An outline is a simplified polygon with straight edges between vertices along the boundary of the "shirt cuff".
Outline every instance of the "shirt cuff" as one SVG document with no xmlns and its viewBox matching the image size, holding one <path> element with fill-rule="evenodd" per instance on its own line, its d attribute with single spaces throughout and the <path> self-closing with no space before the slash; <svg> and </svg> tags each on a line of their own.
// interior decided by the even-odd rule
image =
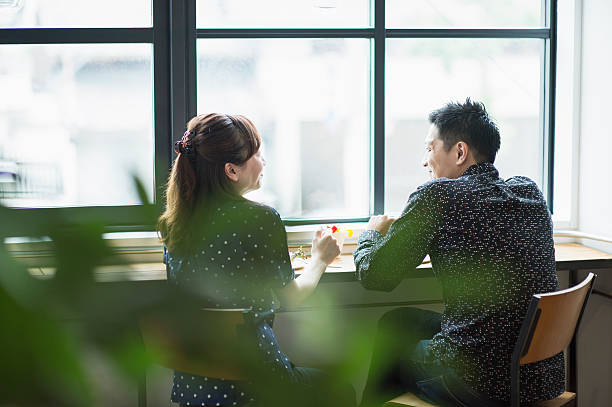
<svg viewBox="0 0 612 407">
<path fill-rule="evenodd" d="M 361 245 L 365 243 L 374 243 L 379 240 L 383 237 L 381 233 L 377 231 L 373 230 L 367 230 L 360 234 L 358 241 L 358 245 Z"/>
</svg>

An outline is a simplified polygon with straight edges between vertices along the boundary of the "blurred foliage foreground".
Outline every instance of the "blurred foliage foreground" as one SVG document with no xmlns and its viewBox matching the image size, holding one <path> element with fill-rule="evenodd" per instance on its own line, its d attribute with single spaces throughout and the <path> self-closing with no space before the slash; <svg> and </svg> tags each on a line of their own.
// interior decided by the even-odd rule
<svg viewBox="0 0 612 407">
<path fill-rule="evenodd" d="M 52 240 L 53 262 L 56 272 L 53 278 L 41 278 L 32 276 L 25 265 L 16 262 L 7 250 L 5 243 L 6 225 L 14 222 L 12 211 L 0 205 L 0 406 L 79 406 L 92 405 L 94 391 L 82 353 L 85 349 L 93 349 L 107 356 L 118 373 L 125 381 L 137 383 L 152 360 L 144 351 L 135 322 L 142 311 L 158 305 L 165 294 L 162 287 L 158 287 L 144 296 L 128 284 L 108 284 L 95 282 L 93 269 L 109 260 L 113 252 L 103 239 L 104 223 L 92 219 L 76 224 L 60 214 L 53 219 L 37 220 L 23 227 L 31 237 L 47 237 Z M 152 205 L 143 205 L 143 211 L 150 217 Z"/>
<path fill-rule="evenodd" d="M 179 322 L 185 330 L 196 332 L 193 313 L 185 310 L 197 310 L 200 299 L 169 288 L 165 281 L 105 283 L 95 281 L 94 271 L 97 266 L 108 263 L 114 253 L 102 237 L 106 226 L 95 219 L 76 222 L 61 215 L 28 226 L 30 237 L 47 237 L 51 239 L 55 272 L 52 278 L 42 278 L 31 275 L 24 264 L 17 262 L 7 250 L 5 243 L 6 226 L 15 221 L 12 210 L 0 206 L 0 377 L 0 406 L 75 406 L 100 405 L 92 378 L 91 367 L 83 356 L 84 351 L 93 351 L 110 364 L 114 379 L 136 389 L 148 367 L 164 356 L 145 350 L 138 326 L 143 317 L 159 311 L 184 316 Z M 257 377 L 260 381 L 262 393 L 256 395 L 259 406 L 284 405 L 314 405 L 305 397 L 297 397 L 291 386 L 278 386 L 278 381 L 263 370 L 252 349 L 245 347 L 237 357 L 245 361 L 250 377 Z M 142 207 L 154 225 L 154 212 L 148 203 Z M 341 369 L 345 372 L 354 372 L 355 368 L 349 363 Z M 139 401 L 135 393 L 127 405 L 137 405 Z"/>
</svg>

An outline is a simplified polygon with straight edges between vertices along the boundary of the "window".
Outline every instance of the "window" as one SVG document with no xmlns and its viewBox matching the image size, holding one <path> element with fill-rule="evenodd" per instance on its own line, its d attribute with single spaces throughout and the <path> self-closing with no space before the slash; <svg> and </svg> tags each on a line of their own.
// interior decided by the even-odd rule
<svg viewBox="0 0 612 407">
<path fill-rule="evenodd" d="M 35 44 L 21 45 L 9 44 L 0 46 L 0 59 L 4 62 L 0 77 L 5 91 L 12 96 L 3 107 L 7 110 L 0 120 L 5 133 L 0 143 L 0 152 L 8 171 L 0 191 L 3 204 L 14 207 L 66 207 L 139 204 L 130 175 L 137 174 L 149 188 L 149 195 L 153 189 L 153 169 L 152 70 L 152 48 L 150 44 Z"/>
<path fill-rule="evenodd" d="M 543 18 L 545 14 L 542 6 L 543 2 L 530 0 L 509 0 L 494 3 L 484 0 L 412 0 L 408 6 L 404 0 L 386 0 L 387 27 L 392 28 L 492 28 L 513 28 L 518 27 L 529 28 L 542 26 Z"/>
<path fill-rule="evenodd" d="M 503 143 L 496 162 L 502 176 L 525 175 L 534 179 L 552 202 L 555 94 L 550 93 L 555 79 L 555 1 L 512 0 L 498 6 L 481 0 L 303 0 L 292 2 L 280 0 L 213 0 L 105 2 L 104 6 L 70 0 L 47 3 L 16 0 L 0 3 L 0 58 L 0 82 L 12 97 L 0 104 L 0 203 L 26 213 L 29 207 L 83 214 L 96 209 L 115 226 L 139 225 L 131 210 L 139 206 L 131 176 L 138 176 L 161 210 L 163 187 L 173 158 L 171 146 L 183 133 L 186 121 L 196 114 L 213 111 L 247 115 L 261 131 L 268 165 L 263 189 L 250 196 L 276 207 L 288 224 L 366 220 L 373 213 L 399 213 L 410 192 L 427 179 L 420 163 L 429 112 L 449 101 L 470 97 L 483 101 L 500 126 Z"/>
<path fill-rule="evenodd" d="M 211 1 L 197 1 L 197 112 L 218 111 L 241 112 L 252 118 L 263 134 L 270 169 L 264 189 L 252 195 L 276 207 L 290 223 L 321 219 L 366 219 L 371 213 L 400 212 L 410 192 L 427 179 L 421 165 L 423 139 L 428 129 L 427 114 L 450 100 L 463 100 L 468 96 L 484 102 L 502 130 L 502 146 L 496 163 L 502 176 L 526 175 L 546 190 L 553 179 L 549 175 L 549 110 L 554 102 L 548 91 L 551 77 L 550 40 L 553 32 L 547 19 L 550 10 L 537 1 L 515 0 L 493 7 L 490 3 L 476 0 L 380 1 L 307 1 L 288 3 L 280 1 Z"/>
<path fill-rule="evenodd" d="M 494 163 L 504 179 L 514 175 L 524 175 L 533 179 L 542 187 L 543 134 L 541 130 L 542 119 L 542 57 L 544 50 L 542 40 L 527 38 L 516 39 L 494 38 L 394 38 L 387 41 L 385 171 L 386 177 L 385 200 L 385 211 L 400 213 L 409 194 L 427 179 L 421 165 L 421 158 L 423 154 L 423 139 L 429 128 L 427 117 L 432 110 L 452 100 L 464 100 L 467 95 L 483 102 L 501 130 L 501 148 Z"/>
<path fill-rule="evenodd" d="M 168 62 L 168 40 L 161 34 L 168 31 L 167 24 L 153 24 L 153 13 L 167 15 L 163 1 L 140 0 L 136 1 L 84 2 L 73 0 L 59 0 L 54 2 L 13 0 L 0 3 L 0 82 L 4 97 L 0 105 L 0 204 L 15 209 L 16 217 L 65 213 L 78 218 L 95 213 L 102 215 L 109 224 L 129 225 L 141 223 L 136 210 L 141 203 L 133 179 L 138 176 L 149 196 L 155 196 L 155 187 L 161 183 L 168 159 L 168 148 L 162 148 L 167 142 L 167 126 L 169 113 L 160 108 L 167 90 L 169 74 L 162 61 Z M 165 162 L 163 166 L 156 165 L 156 153 Z"/>
<path fill-rule="evenodd" d="M 373 58 L 371 19 L 372 11 L 369 1 L 313 1 L 287 2 L 278 0 L 257 2 L 236 0 L 232 1 L 197 1 L 197 113 L 212 111 L 243 114 L 252 119 L 262 135 L 264 152 L 268 164 L 263 188 L 249 196 L 274 206 L 285 219 L 309 222 L 324 219 L 362 219 L 369 216 L 371 208 L 371 149 Z"/>
<path fill-rule="evenodd" d="M 251 194 L 252 199 L 264 201 L 273 206 L 286 218 L 364 217 L 369 213 L 369 194 L 370 88 L 370 42 L 366 39 L 341 38 L 289 39 L 202 39 L 197 42 L 198 112 L 230 112 L 244 114 L 252 120 L 260 131 L 263 141 L 263 152 L 268 164 L 262 189 Z"/>
</svg>

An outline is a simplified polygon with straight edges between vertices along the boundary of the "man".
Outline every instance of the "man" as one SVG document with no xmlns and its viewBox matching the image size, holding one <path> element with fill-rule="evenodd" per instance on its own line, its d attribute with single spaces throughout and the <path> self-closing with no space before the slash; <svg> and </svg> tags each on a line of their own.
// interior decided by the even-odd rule
<svg viewBox="0 0 612 407">
<path fill-rule="evenodd" d="M 364 288 L 391 291 L 403 279 L 415 273 L 416 268 L 429 253 L 434 274 L 443 287 L 444 314 L 411 308 L 403 308 L 389 312 L 381 319 L 362 406 L 378 405 L 406 391 L 412 391 L 441 405 L 498 405 L 510 399 L 510 369 L 511 355 L 532 294 L 553 291 L 558 288 L 556 273 L 551 219 L 543 195 L 534 182 L 526 177 L 514 177 L 503 181 L 493 164 L 500 145 L 499 131 L 482 104 L 468 99 L 463 103 L 450 103 L 430 114 L 431 127 L 425 140 L 426 148 L 423 164 L 433 179 L 419 187 L 410 197 L 400 217 L 396 220 L 381 215 L 371 218 L 354 254 L 358 275 Z M 554 398 L 564 390 L 564 361 L 561 353 L 549 359 L 521 367 L 521 401 L 528 402 Z"/>
</svg>

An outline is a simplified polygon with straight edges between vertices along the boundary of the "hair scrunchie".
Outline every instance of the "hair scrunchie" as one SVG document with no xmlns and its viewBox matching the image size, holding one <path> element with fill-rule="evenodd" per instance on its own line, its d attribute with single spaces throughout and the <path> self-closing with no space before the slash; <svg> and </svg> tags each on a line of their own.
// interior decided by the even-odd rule
<svg viewBox="0 0 612 407">
<path fill-rule="evenodd" d="M 192 134 L 188 129 L 184 134 L 182 138 L 174 143 L 174 150 L 177 154 L 181 153 L 186 155 L 193 159 L 195 156 L 195 150 L 192 140 L 189 138 Z"/>
</svg>

